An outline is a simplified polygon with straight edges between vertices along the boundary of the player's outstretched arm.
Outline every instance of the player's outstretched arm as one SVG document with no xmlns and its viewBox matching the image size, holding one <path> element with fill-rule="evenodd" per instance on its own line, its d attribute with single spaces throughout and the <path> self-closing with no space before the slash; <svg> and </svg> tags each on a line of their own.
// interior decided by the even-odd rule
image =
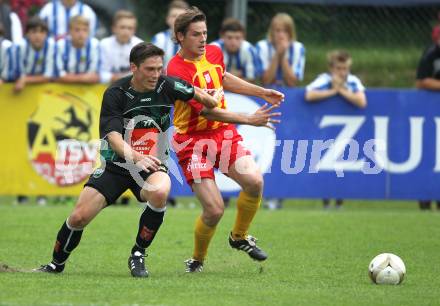
<svg viewBox="0 0 440 306">
<path fill-rule="evenodd" d="M 195 91 L 194 98 L 194 99 L 202 104 L 209 109 L 214 108 L 220 103 L 223 95 L 222 92 L 218 91 L 208 92 L 198 87 L 194 86 Z"/>
<path fill-rule="evenodd" d="M 274 130 L 273 123 L 278 123 L 281 121 L 277 119 L 281 114 L 281 112 L 272 112 L 272 110 L 278 106 L 273 105 L 269 107 L 266 103 L 255 112 L 256 113 L 250 114 L 236 113 L 223 109 L 217 107 L 212 109 L 208 109 L 204 108 L 201 113 L 202 116 L 209 120 L 221 121 L 227 123 L 242 124 L 254 126 L 261 126 L 270 128 Z"/>
<path fill-rule="evenodd" d="M 268 89 L 252 84 L 233 75 L 227 72 L 226 72 L 223 80 L 223 84 L 224 90 L 239 94 L 255 96 L 259 97 L 263 99 L 267 102 L 273 105 L 279 105 L 284 99 L 284 94 L 278 91 L 272 89 Z"/>
<path fill-rule="evenodd" d="M 151 155 L 143 155 L 131 148 L 129 144 L 125 142 L 121 134 L 117 132 L 110 132 L 107 136 L 109 143 L 111 147 L 118 155 L 124 159 L 129 162 L 133 162 L 138 167 L 146 172 L 155 171 L 159 170 L 159 168 L 161 161 L 157 158 Z"/>
</svg>

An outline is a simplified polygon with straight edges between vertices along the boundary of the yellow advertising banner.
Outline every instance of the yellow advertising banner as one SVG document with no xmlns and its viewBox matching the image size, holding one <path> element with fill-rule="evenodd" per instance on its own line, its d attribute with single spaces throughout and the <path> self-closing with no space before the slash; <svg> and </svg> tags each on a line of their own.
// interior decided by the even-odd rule
<svg viewBox="0 0 440 306">
<path fill-rule="evenodd" d="M 99 116 L 103 93 L 106 87 L 102 85 L 66 85 L 60 84 L 28 85 L 20 94 L 13 93 L 13 84 L 2 84 L 0 88 L 0 118 L 1 142 L 0 159 L 2 163 L 0 170 L 0 195 L 78 195 L 88 177 L 99 161 Z"/>
</svg>

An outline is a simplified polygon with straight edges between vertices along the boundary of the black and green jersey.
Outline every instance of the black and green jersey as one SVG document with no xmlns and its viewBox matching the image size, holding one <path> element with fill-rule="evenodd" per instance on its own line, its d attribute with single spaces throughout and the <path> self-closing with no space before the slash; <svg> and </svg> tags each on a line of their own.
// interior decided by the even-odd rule
<svg viewBox="0 0 440 306">
<path fill-rule="evenodd" d="M 106 140 L 106 136 L 113 131 L 120 133 L 128 144 L 137 151 L 146 154 L 156 155 L 166 166 L 169 153 L 168 129 L 171 123 L 170 115 L 172 107 L 176 100 L 188 101 L 194 97 L 194 90 L 193 86 L 182 80 L 166 76 L 161 76 L 158 81 L 156 88 L 148 92 L 136 92 L 131 86 L 131 75 L 112 84 L 104 93 L 100 116 L 100 135 L 101 139 Z M 106 141 L 103 141 L 101 145 L 101 155 L 105 160 L 108 168 L 124 170 L 116 164 L 125 163 L 125 159 L 114 152 Z"/>
</svg>

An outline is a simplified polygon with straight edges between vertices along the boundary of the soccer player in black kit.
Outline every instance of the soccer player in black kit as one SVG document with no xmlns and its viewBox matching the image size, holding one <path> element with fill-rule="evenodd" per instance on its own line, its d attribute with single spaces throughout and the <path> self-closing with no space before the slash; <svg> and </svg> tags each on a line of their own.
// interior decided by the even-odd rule
<svg viewBox="0 0 440 306">
<path fill-rule="evenodd" d="M 146 203 L 145 208 L 140 217 L 138 232 L 128 260 L 128 266 L 133 277 L 148 277 L 148 272 L 145 266 L 145 250 L 152 242 L 162 223 L 166 207 L 166 203 L 171 184 L 167 171 L 167 160 L 169 155 L 167 130 L 170 125 L 170 112 L 176 100 L 188 101 L 194 99 L 200 103 L 221 120 L 258 126 L 267 126 L 270 118 L 277 115 L 263 108 L 251 115 L 230 113 L 216 107 L 221 98 L 215 93 L 208 93 L 177 78 L 166 77 L 161 74 L 163 67 L 163 51 L 150 43 L 139 43 L 130 52 L 130 66 L 132 74 L 112 84 L 104 93 L 100 116 L 100 137 L 104 140 L 101 144 L 101 159 L 104 165 L 94 171 L 85 185 L 71 214 L 62 225 L 57 235 L 51 262 L 34 270 L 38 272 L 61 273 L 70 254 L 78 246 L 84 229 L 103 208 L 114 203 L 119 196 L 129 188 L 140 202 Z"/>
</svg>

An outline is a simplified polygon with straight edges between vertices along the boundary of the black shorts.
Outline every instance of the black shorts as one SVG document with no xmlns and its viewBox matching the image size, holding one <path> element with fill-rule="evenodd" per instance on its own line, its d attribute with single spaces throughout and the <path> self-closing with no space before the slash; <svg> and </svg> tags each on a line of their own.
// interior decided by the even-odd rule
<svg viewBox="0 0 440 306">
<path fill-rule="evenodd" d="M 120 172 L 113 171 L 105 167 L 105 170 L 99 169 L 95 170 L 95 172 L 90 175 L 89 180 L 85 183 L 84 187 L 88 186 L 95 189 L 104 196 L 108 205 L 115 203 L 118 198 L 128 189 L 130 189 L 139 202 L 143 202 L 141 195 L 142 186 L 132 177 L 128 171 Z M 139 172 L 139 173 L 144 182 L 153 172 L 148 173 L 144 171 Z M 161 171 L 167 173 L 167 166 L 162 165 L 158 171 Z"/>
</svg>

